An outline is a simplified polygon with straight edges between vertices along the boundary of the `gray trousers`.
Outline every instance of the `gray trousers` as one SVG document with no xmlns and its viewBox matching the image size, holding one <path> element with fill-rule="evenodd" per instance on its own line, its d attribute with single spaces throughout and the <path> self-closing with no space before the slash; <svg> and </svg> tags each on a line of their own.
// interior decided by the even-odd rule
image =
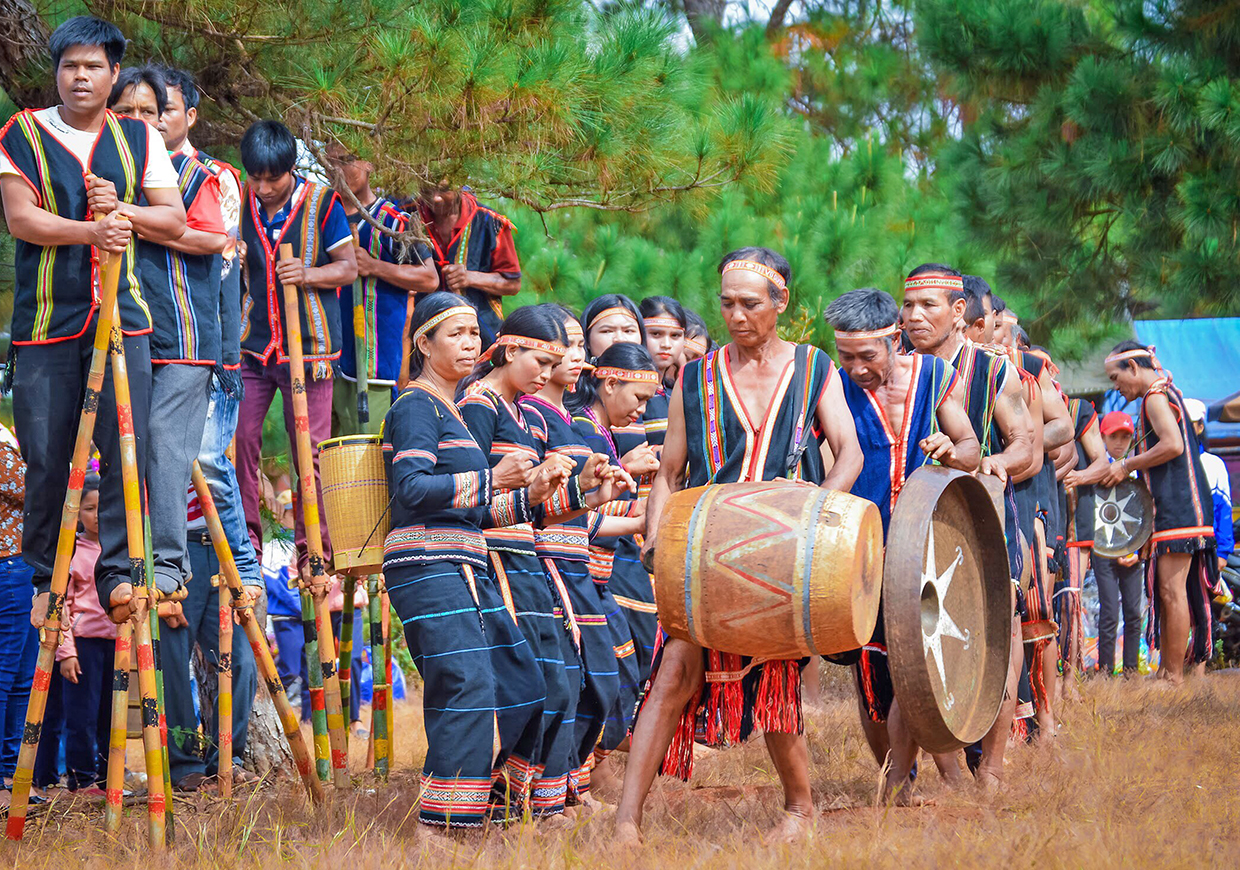
<svg viewBox="0 0 1240 870">
<path fill-rule="evenodd" d="M 206 365 L 170 364 L 153 365 L 147 462 L 147 482 L 155 581 L 161 591 L 170 592 L 179 587 L 188 575 L 186 556 L 186 530 L 189 486 L 191 482 L 192 462 L 197 458 L 202 441 L 208 408 L 211 367 Z"/>
<path fill-rule="evenodd" d="M 1134 671 L 1138 668 L 1143 617 L 1142 602 L 1144 563 L 1140 561 L 1129 567 L 1122 566 L 1114 559 L 1095 557 L 1093 563 L 1099 598 L 1098 647 L 1099 668 L 1102 674 L 1109 675 L 1114 671 L 1116 638 L 1122 597 L 1123 628 L 1123 671 Z"/>
</svg>

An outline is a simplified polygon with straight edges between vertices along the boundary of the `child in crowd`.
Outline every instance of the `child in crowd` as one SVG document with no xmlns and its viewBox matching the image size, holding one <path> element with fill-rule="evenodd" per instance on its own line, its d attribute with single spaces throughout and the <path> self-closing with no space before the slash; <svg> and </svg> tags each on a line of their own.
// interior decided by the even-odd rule
<svg viewBox="0 0 1240 870">
<path fill-rule="evenodd" d="M 1135 673 L 1138 667 L 1143 614 L 1142 605 L 1143 566 L 1137 552 L 1113 559 L 1094 555 L 1093 566 L 1099 594 L 1098 650 L 1099 672 L 1108 676 L 1114 672 L 1116 637 L 1121 599 L 1123 616 L 1123 672 L 1128 675 Z M 1134 425 L 1131 417 L 1123 412 L 1109 412 L 1100 420 L 1100 429 L 1110 461 L 1117 461 L 1127 455 L 1134 437 Z"/>
<path fill-rule="evenodd" d="M 79 512 L 79 531 L 70 568 L 70 576 L 64 608 L 70 628 L 63 633 L 59 649 L 35 771 L 35 784 L 41 788 L 57 784 L 61 722 L 65 732 L 65 756 L 68 789 L 101 798 L 106 775 L 111 713 L 111 679 L 114 668 L 116 627 L 102 607 L 95 587 L 95 565 L 100 553 L 98 513 L 99 503 L 99 476 L 87 474 Z"/>
</svg>

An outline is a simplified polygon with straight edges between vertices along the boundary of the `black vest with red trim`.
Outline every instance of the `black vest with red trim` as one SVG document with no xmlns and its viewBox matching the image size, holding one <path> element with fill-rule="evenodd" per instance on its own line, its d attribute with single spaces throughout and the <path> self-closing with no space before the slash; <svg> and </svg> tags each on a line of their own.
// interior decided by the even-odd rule
<svg viewBox="0 0 1240 870">
<path fill-rule="evenodd" d="M 433 219 L 428 210 L 422 209 L 421 216 L 426 224 L 440 278 L 440 288 L 448 289 L 443 277 L 443 267 L 449 264 L 463 265 L 469 271 L 492 272 L 492 260 L 500 230 L 512 224 L 506 217 L 480 204 L 476 204 L 476 209 L 470 220 L 452 237 L 446 247 L 441 245 L 433 229 Z M 500 297 L 468 286 L 461 293 L 477 311 L 484 347 L 490 346 L 497 336 L 504 316 Z"/>
<path fill-rule="evenodd" d="M 230 262 L 222 262 L 219 305 L 220 337 L 221 347 L 219 361 L 225 368 L 236 368 L 240 363 L 240 319 L 242 287 L 241 278 L 242 266 L 237 246 L 233 246 Z M 197 150 L 195 157 L 217 178 L 230 173 L 238 190 L 242 190 L 238 171 L 229 164 Z"/>
<path fill-rule="evenodd" d="M 1164 393 L 1170 405 L 1183 443 L 1183 453 L 1164 463 L 1141 471 L 1148 484 L 1153 497 L 1155 509 L 1153 542 L 1157 544 L 1173 541 L 1203 540 L 1214 537 L 1212 491 L 1200 460 L 1200 449 L 1180 392 L 1168 378 L 1158 378 L 1143 397 L 1136 433 L 1138 447 L 1134 452 L 1148 451 L 1159 443 L 1158 435 L 1147 416 L 1145 399 L 1155 393 Z"/>
<path fill-rule="evenodd" d="M 152 314 L 154 329 L 151 338 L 151 357 L 153 362 L 216 363 L 220 355 L 220 332 L 219 309 L 221 258 L 218 254 L 190 254 L 153 242 L 138 240 L 139 273 Z M 181 153 L 171 155 L 183 203 L 188 213 L 203 187 L 212 177 L 208 169 L 195 159 Z"/>
<path fill-rule="evenodd" d="M 87 207 L 86 171 L 115 184 L 118 200 L 133 204 L 138 203 L 147 164 L 148 127 L 143 121 L 120 117 L 107 110 L 87 167 L 38 121 L 33 111 L 23 110 L 12 117 L 0 133 L 0 146 L 37 196 L 38 207 L 66 219 L 81 221 L 93 219 Z M 13 344 L 40 344 L 75 338 L 86 330 L 100 297 L 98 251 L 90 245 L 36 245 L 17 239 L 15 257 L 16 280 L 11 332 Z M 134 249 L 132 243 L 123 256 L 118 295 L 122 326 L 127 335 L 151 332 L 151 317 L 136 275 Z"/>
<path fill-rule="evenodd" d="M 274 355 L 278 363 L 288 363 L 287 343 L 285 338 L 283 289 L 276 276 L 275 267 L 281 244 L 291 243 L 294 255 L 307 267 L 323 267 L 331 262 L 329 253 L 321 243 L 320 232 L 321 221 L 336 195 L 331 186 L 303 179 L 299 187 L 295 187 L 289 215 L 277 237 L 271 238 L 260 217 L 261 204 L 249 188 L 244 191 L 240 222 L 241 236 L 246 245 L 246 284 L 241 303 L 241 351 L 265 363 Z M 340 312 L 336 288 L 322 289 L 298 287 L 303 359 L 307 363 L 335 360 L 340 354 Z"/>
</svg>

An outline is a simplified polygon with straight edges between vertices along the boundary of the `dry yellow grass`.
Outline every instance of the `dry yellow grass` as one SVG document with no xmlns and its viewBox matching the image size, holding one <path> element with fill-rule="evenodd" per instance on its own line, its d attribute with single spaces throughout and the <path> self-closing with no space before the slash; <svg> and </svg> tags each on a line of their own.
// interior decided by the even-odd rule
<svg viewBox="0 0 1240 870">
<path fill-rule="evenodd" d="M 1093 680 L 1082 687 L 1083 701 L 1063 708 L 1065 727 L 1054 748 L 1021 746 L 1009 752 L 1006 792 L 994 799 L 943 792 L 932 764 L 924 763 L 920 792 L 936 802 L 922 809 L 875 809 L 870 806 L 878 781 L 876 766 L 864 745 L 843 671 L 831 669 L 821 705 L 808 712 L 813 780 L 821 816 L 810 846 L 763 848 L 760 836 L 778 815 L 778 788 L 760 741 L 701 760 L 691 786 L 664 779 L 656 786 L 647 815 L 647 846 L 631 854 L 611 848 L 609 821 L 598 818 L 563 833 L 522 826 L 446 848 L 421 838 L 411 807 L 423 743 L 415 704 L 399 707 L 397 770 L 388 786 L 374 787 L 369 774 L 356 775 L 357 791 L 333 798 L 322 813 L 312 813 L 291 782 L 226 803 L 206 799 L 176 805 L 178 842 L 166 864 L 178 868 L 391 868 L 395 867 L 600 868 L 667 870 L 905 866 L 1136 867 L 1237 866 L 1240 850 L 1237 749 L 1240 745 L 1240 674 L 1214 674 L 1173 691 L 1150 684 Z M 101 833 L 97 806 L 62 803 L 29 823 L 24 845 L 0 845 L 0 857 L 25 870 L 71 866 L 146 868 L 154 865 L 144 844 L 144 807 L 129 809 L 122 834 L 114 842 Z M 355 768 L 365 747 L 354 747 Z"/>
</svg>

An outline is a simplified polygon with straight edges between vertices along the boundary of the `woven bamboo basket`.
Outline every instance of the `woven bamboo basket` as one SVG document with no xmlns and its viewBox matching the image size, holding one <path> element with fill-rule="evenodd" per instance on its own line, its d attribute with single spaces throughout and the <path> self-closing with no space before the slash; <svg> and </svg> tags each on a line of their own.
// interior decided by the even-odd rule
<svg viewBox="0 0 1240 870">
<path fill-rule="evenodd" d="M 380 437 L 359 435 L 336 438 L 320 443 L 319 460 L 323 503 L 332 544 L 334 568 L 337 572 L 364 575 L 377 572 L 382 569 L 385 539 L 390 527 L 390 518 L 387 508 L 389 498 Z"/>
</svg>

